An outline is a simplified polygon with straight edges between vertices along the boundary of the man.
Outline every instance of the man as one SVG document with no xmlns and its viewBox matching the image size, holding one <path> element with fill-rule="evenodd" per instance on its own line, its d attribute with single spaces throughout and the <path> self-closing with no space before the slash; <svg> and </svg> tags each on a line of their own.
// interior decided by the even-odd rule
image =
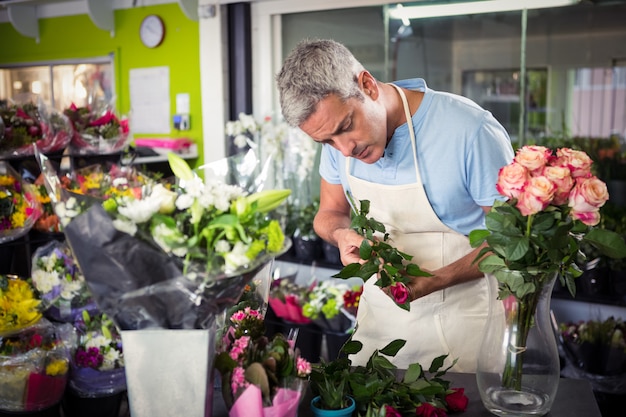
<svg viewBox="0 0 626 417">
<path fill-rule="evenodd" d="M 407 345 L 391 360 L 401 369 L 417 361 L 426 367 L 434 357 L 449 353 L 450 361 L 459 358 L 454 370 L 461 372 L 475 372 L 477 354 L 490 303 L 496 303 L 497 286 L 493 280 L 491 287 L 473 262 L 479 250 L 470 248 L 467 236 L 471 230 L 484 227 L 484 215 L 499 196 L 495 187 L 499 169 L 513 160 L 513 152 L 508 134 L 491 114 L 466 98 L 429 89 L 423 79 L 411 79 L 388 84 L 378 81 L 354 57 L 345 46 L 331 40 L 308 40 L 299 43 L 286 59 L 277 77 L 283 115 L 289 124 L 299 127 L 317 142 L 322 143 L 320 205 L 314 224 L 317 235 L 338 247 L 343 265 L 360 261 L 358 250 L 363 238 L 350 228 L 350 206 L 345 193 L 351 193 L 355 201 L 370 200 L 370 216 L 384 224 L 394 247 L 413 256 L 412 262 L 431 273 L 431 277 L 414 277 L 408 287 L 412 302 L 409 312 L 399 308 L 386 293 L 374 285 L 375 279 L 366 280 L 358 311 L 355 338 L 363 343 L 363 350 L 351 358 L 354 365 L 364 364 L 375 349 L 381 348 L 394 339 L 407 339 Z"/>
</svg>

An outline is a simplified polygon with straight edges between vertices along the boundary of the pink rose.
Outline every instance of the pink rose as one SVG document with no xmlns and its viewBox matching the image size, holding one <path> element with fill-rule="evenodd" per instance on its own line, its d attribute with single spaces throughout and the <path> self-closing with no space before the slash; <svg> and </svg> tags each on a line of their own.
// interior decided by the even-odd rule
<svg viewBox="0 0 626 417">
<path fill-rule="evenodd" d="M 567 167 L 571 170 L 571 175 L 573 178 L 582 177 L 586 177 L 591 175 L 591 167 L 593 162 L 589 156 L 585 152 L 571 149 L 569 148 L 562 148 L 557 150 L 556 154 L 557 158 L 554 164 Z"/>
<path fill-rule="evenodd" d="M 304 377 L 310 374 L 312 370 L 311 365 L 307 360 L 301 357 L 298 357 L 296 361 L 296 367 L 298 376 L 303 377 Z"/>
<path fill-rule="evenodd" d="M 576 183 L 569 197 L 569 205 L 573 211 L 581 213 L 594 211 L 603 206 L 609 197 L 607 188 L 605 183 L 596 177 L 584 178 L 580 177 L 576 179 Z"/>
<path fill-rule="evenodd" d="M 385 417 L 402 417 L 401 413 L 400 413 L 394 408 L 388 405 L 385 405 Z"/>
<path fill-rule="evenodd" d="M 464 393 L 464 388 L 459 388 L 451 390 L 454 392 L 446 395 L 445 400 L 450 411 L 457 411 L 461 412 L 466 410 L 469 401 L 468 397 Z"/>
<path fill-rule="evenodd" d="M 429 403 L 422 403 L 417 407 L 415 412 L 416 416 L 427 417 L 447 417 L 447 413 L 444 409 L 436 407 Z"/>
<path fill-rule="evenodd" d="M 542 176 L 532 177 L 524 189 L 518 200 L 517 207 L 524 216 L 532 215 L 541 211 L 549 205 L 557 188 L 557 186 L 547 178 Z"/>
<path fill-rule="evenodd" d="M 517 151 L 514 161 L 525 167 L 530 171 L 535 171 L 545 167 L 552 156 L 552 152 L 549 148 L 541 146 L 524 146 Z"/>
<path fill-rule="evenodd" d="M 542 175 L 544 176 L 554 183 L 557 187 L 554 195 L 553 204 L 556 205 L 561 205 L 567 203 L 569 199 L 569 195 L 571 190 L 574 185 L 574 180 L 571 175 L 570 171 L 567 167 L 557 166 L 546 166 L 543 171 Z"/>
<path fill-rule="evenodd" d="M 502 195 L 511 198 L 518 198 L 522 191 L 524 186 L 530 177 L 527 169 L 519 163 L 514 162 L 501 168 L 499 172 L 498 179 L 496 186 L 497 191 Z"/>
<path fill-rule="evenodd" d="M 586 225 L 593 226 L 597 225 L 600 221 L 601 215 L 600 217 L 599 209 L 595 211 L 585 212 L 581 212 L 571 211 L 570 214 L 573 218 L 579 220 Z"/>
<path fill-rule="evenodd" d="M 396 283 L 389 287 L 390 292 L 394 300 L 397 304 L 404 304 L 408 299 L 409 295 L 408 290 L 403 283 Z"/>
</svg>

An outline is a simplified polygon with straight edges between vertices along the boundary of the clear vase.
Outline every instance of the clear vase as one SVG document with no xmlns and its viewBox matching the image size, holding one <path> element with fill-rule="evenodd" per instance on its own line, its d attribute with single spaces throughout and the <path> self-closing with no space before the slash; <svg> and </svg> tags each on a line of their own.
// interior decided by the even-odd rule
<svg viewBox="0 0 626 417">
<path fill-rule="evenodd" d="M 477 364 L 477 385 L 484 406 L 492 413 L 499 416 L 543 416 L 549 412 L 557 392 L 560 375 L 560 364 L 556 340 L 550 317 L 550 303 L 552 290 L 557 276 L 555 272 L 537 280 L 541 284 L 537 291 L 518 299 L 513 296 L 500 300 L 490 311 Z"/>
</svg>

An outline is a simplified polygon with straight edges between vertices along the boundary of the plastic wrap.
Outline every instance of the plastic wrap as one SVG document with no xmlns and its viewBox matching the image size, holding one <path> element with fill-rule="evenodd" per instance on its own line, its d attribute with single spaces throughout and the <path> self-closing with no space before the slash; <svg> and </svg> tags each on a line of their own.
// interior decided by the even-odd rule
<svg viewBox="0 0 626 417">
<path fill-rule="evenodd" d="M 45 319 L 41 319 L 34 325 L 24 329 L 20 332 L 11 336 L 0 339 L 0 406 L 0 410 L 15 412 L 35 411 L 48 408 L 60 402 L 66 386 L 67 380 L 70 348 L 75 341 L 72 326 L 68 324 L 64 324 L 56 326 Z"/>
<path fill-rule="evenodd" d="M 0 244 L 8 242 L 19 238 L 28 233 L 41 214 L 41 207 L 37 199 L 33 185 L 26 183 L 22 178 L 11 166 L 7 161 L 0 161 Z"/>
<path fill-rule="evenodd" d="M 47 108 L 42 102 L 36 103 L 12 104 L 0 109 L 0 117 L 3 121 L 4 127 L 4 135 L 0 134 L 0 158 L 15 158 L 33 155 L 33 145 L 36 145 L 41 152 L 51 153 L 63 150 L 70 142 L 72 131 L 70 122 L 63 114 Z"/>
<path fill-rule="evenodd" d="M 67 243 L 58 241 L 52 241 L 36 249 L 32 259 L 31 278 L 34 286 L 40 294 L 52 295 L 56 298 L 45 311 L 46 317 L 59 322 L 73 322 L 82 316 L 82 311 L 87 310 L 91 315 L 97 311 L 97 307 L 88 289 L 83 275 L 75 261 Z"/>
<path fill-rule="evenodd" d="M 71 141 L 71 148 L 74 153 L 81 154 L 107 154 L 117 152 L 125 148 L 131 140 L 128 119 L 119 117 L 116 113 L 115 109 L 112 103 L 102 102 L 98 102 L 84 107 L 78 107 L 73 104 L 68 108 L 64 110 L 64 114 L 68 117 L 72 124 L 74 132 Z"/>
</svg>

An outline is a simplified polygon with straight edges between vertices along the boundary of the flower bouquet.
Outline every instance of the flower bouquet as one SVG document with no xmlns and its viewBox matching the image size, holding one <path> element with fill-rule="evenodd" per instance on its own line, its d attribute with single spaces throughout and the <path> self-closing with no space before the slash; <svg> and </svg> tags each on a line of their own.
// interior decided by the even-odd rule
<svg viewBox="0 0 626 417">
<path fill-rule="evenodd" d="M 571 362 L 580 369 L 591 374 L 602 375 L 622 375 L 626 373 L 626 325 L 621 318 L 610 317 L 605 320 L 590 320 L 577 323 L 560 323 L 559 328 L 563 348 Z"/>
<path fill-rule="evenodd" d="M 308 294 L 314 284 L 307 287 L 300 286 L 287 278 L 273 280 L 269 298 L 269 304 L 276 316 L 288 322 L 296 324 L 308 324 L 313 321 L 303 314 L 303 306 L 308 298 Z"/>
<path fill-rule="evenodd" d="M 406 342 L 398 339 L 391 342 L 382 349 L 374 351 L 365 366 L 353 366 L 347 355 L 358 353 L 362 347 L 361 341 L 348 341 L 342 349 L 346 355 L 334 360 L 313 365 L 310 377 L 311 390 L 315 396 L 310 406 L 328 410 L 337 410 L 346 406 L 346 398 L 352 398 L 356 406 L 355 414 L 359 416 L 429 416 L 446 417 L 447 413 L 465 411 L 469 400 L 464 393 L 464 388 L 451 388 L 451 383 L 443 378 L 446 373 L 453 365 L 445 369 L 441 368 L 448 355 L 443 355 L 434 359 L 427 371 L 417 362 L 412 364 L 402 373 L 387 359 L 396 355 Z"/>
<path fill-rule="evenodd" d="M 58 322 L 73 322 L 82 316 L 83 312 L 94 313 L 98 310 L 88 289 L 83 275 L 75 261 L 67 243 L 54 240 L 37 249 L 33 255 L 31 273 L 31 279 L 36 290 L 41 294 L 45 295 L 49 294 L 55 296 L 55 301 L 51 303 L 44 313 L 48 318 Z"/>
<path fill-rule="evenodd" d="M 63 395 L 67 381 L 69 357 L 69 348 L 73 342 L 71 325 L 67 324 L 56 326 L 45 319 L 41 319 L 33 325 L 7 337 L 0 338 L 0 401 L 0 410 L 5 410 L 11 412 L 23 412 L 43 410 L 59 403 Z"/>
<path fill-rule="evenodd" d="M 211 408 L 210 391 L 207 387 L 211 372 L 209 360 L 214 347 L 216 318 L 239 300 L 246 285 L 261 270 L 289 245 L 281 229 L 279 221 L 271 218 L 271 212 L 282 203 L 289 194 L 289 190 L 269 190 L 248 194 L 242 188 L 215 181 L 202 181 L 181 158 L 170 152 L 168 162 L 178 181 L 173 191 L 161 184 L 146 187 L 141 196 L 116 196 L 84 209 L 73 197 L 57 200 L 55 208 L 64 226 L 63 230 L 100 310 L 113 320 L 122 333 L 132 415 L 202 415 Z M 44 157 L 39 155 L 48 186 L 60 183 Z M 64 195 L 51 187 L 48 191 L 51 196 Z M 191 370 L 187 361 L 190 356 L 197 358 Z"/>
<path fill-rule="evenodd" d="M 75 394 L 82 398 L 90 398 L 108 396 L 120 393 L 126 390 L 126 382 L 124 366 L 124 358 L 120 333 L 113 323 L 106 315 L 101 313 L 90 315 L 87 311 L 83 311 L 82 316 L 75 321 L 74 326 L 78 334 L 77 346 L 71 355 L 69 385 Z"/>
<path fill-rule="evenodd" d="M 525 354 L 530 335 L 536 329 L 553 339 L 538 350 L 556 358 L 540 365 L 551 369 L 545 372 L 553 376 L 554 385 L 544 387 L 548 400 L 538 402 L 536 413 L 549 411 L 558 382 L 558 356 L 548 314 L 549 302 L 543 302 L 550 295 L 556 274 L 573 295 L 575 291 L 574 279 L 582 274 L 576 262 L 580 254 L 580 243 L 588 243 L 607 256 L 618 258 L 626 257 L 626 246 L 622 237 L 614 232 L 594 227 L 600 220 L 599 209 L 609 198 L 605 184 L 591 173 L 592 161 L 585 152 L 564 148 L 554 151 L 542 146 L 526 146 L 517 150 L 514 161 L 501 169 L 496 187 L 507 200 L 495 202 L 492 209 L 486 216 L 486 230 L 475 230 L 470 233 L 470 242 L 473 247 L 484 245 L 476 259 L 481 271 L 494 275 L 498 285 L 498 298 L 502 301 L 501 310 L 490 312 L 490 318 L 496 318 L 493 328 L 488 324 L 478 365 L 479 386 L 487 387 L 496 393 L 484 395 L 483 401 L 499 397 L 506 401 L 507 396 L 527 395 L 531 398 L 535 398 L 527 387 L 539 379 L 524 378 L 524 361 L 533 357 Z M 500 388 L 480 369 L 492 367 L 503 354 Z M 490 334 L 504 336 L 505 340 L 491 339 Z"/>
<path fill-rule="evenodd" d="M 37 146 L 41 152 L 48 153 L 60 151 L 68 145 L 71 138 L 71 126 L 65 116 L 56 112 L 48 112 L 44 106 L 31 103 L 27 103 L 22 105 L 14 104 L 0 109 L 0 116 L 4 125 L 4 134 L 0 133 L 0 157 L 19 157 L 33 154 L 33 145 Z"/>
<path fill-rule="evenodd" d="M 41 299 L 39 293 L 35 290 L 31 280 L 23 279 L 13 275 L 0 275 L 0 338 L 16 333 L 38 322 L 43 316 L 42 312 L 45 311 L 46 305 Z"/>
<path fill-rule="evenodd" d="M 41 209 L 34 192 L 33 186 L 23 181 L 20 175 L 5 161 L 0 161 L 0 244 L 17 239 L 25 235 L 30 230 L 41 213 Z"/>
<path fill-rule="evenodd" d="M 353 329 L 356 322 L 356 317 L 344 307 L 346 297 L 352 298 L 352 293 L 359 290 L 342 281 L 330 279 L 319 282 L 313 286 L 302 309 L 303 316 L 311 319 L 316 324 L 326 332 L 342 333 L 346 333 Z"/>
<path fill-rule="evenodd" d="M 311 370 L 310 364 L 299 356 L 298 350 L 294 348 L 294 341 L 286 339 L 282 333 L 278 333 L 271 339 L 265 336 L 264 319 L 260 312 L 249 307 L 232 315 L 229 320 L 230 325 L 220 341 L 215 359 L 215 366 L 222 376 L 222 393 L 231 417 L 255 415 L 260 416 L 295 417 L 300 400 L 305 390 L 307 378 Z"/>
<path fill-rule="evenodd" d="M 142 187 L 156 184 L 158 176 L 151 176 L 139 171 L 135 166 L 123 166 L 115 164 L 95 164 L 76 170 L 69 176 L 63 176 L 59 179 L 61 188 L 80 199 L 82 195 L 102 200 L 117 196 L 141 196 Z M 33 227 L 36 230 L 50 233 L 61 232 L 62 227 L 56 214 L 45 184 L 45 178 L 42 173 L 35 181 L 35 192 L 37 199 L 42 206 L 42 214 Z"/>
<path fill-rule="evenodd" d="M 130 141 L 128 119 L 120 119 L 116 114 L 111 104 L 104 104 L 93 106 L 77 107 L 73 102 L 70 107 L 64 110 L 64 113 L 69 119 L 72 124 L 74 131 L 71 142 L 71 146 L 73 151 L 79 154 L 105 154 L 119 151 L 126 147 Z"/>
</svg>

